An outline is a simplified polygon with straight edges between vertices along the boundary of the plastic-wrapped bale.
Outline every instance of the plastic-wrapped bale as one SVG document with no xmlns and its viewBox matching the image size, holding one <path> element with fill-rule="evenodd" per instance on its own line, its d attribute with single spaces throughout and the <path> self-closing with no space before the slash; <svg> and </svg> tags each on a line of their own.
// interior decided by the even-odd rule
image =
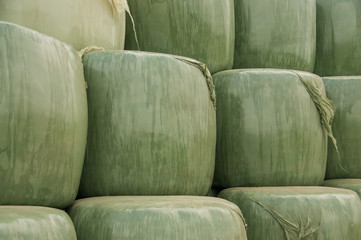
<svg viewBox="0 0 361 240">
<path fill-rule="evenodd" d="M 338 143 L 339 157 L 334 148 L 329 148 L 328 152 L 327 161 L 326 179 L 349 178 L 361 178 L 361 151 L 360 147 L 361 143 L 361 96 L 360 92 L 361 86 L 361 76 L 356 76 L 352 77 L 328 77 L 323 79 L 326 90 L 327 96 L 334 101 L 336 108 L 335 116 L 333 124 L 333 131 Z"/>
<path fill-rule="evenodd" d="M 137 52 L 105 51 L 86 54 L 84 58 L 85 78 L 88 83 L 89 121 L 88 143 L 80 190 L 81 197 L 116 195 L 206 195 L 211 185 L 213 176 L 215 160 L 216 126 L 214 103 L 214 86 L 211 76 L 201 64 L 193 60 L 175 56 Z"/>
<path fill-rule="evenodd" d="M 38 205 L 62 208 L 67 207 L 75 200 L 79 186 L 85 152 L 87 129 L 87 103 L 82 62 L 75 49 L 59 41 L 36 32 L 16 25 L 0 22 L 0 184 L 0 205 Z"/>
<path fill-rule="evenodd" d="M 114 4 L 109 0 L 94 0 L 90 2 L 87 0 L 30 0 L 0 0 L 0 20 L 15 23 L 38 31 L 45 34 L 52 36 L 73 46 L 77 49 L 81 49 L 90 45 L 94 45 L 106 48 L 112 50 L 117 50 L 124 49 L 125 33 L 125 12 L 119 4 Z M 123 4 L 127 2 L 123 0 Z M 121 12 L 118 15 L 117 11 Z"/>
<path fill-rule="evenodd" d="M 361 75 L 361 40 L 361 1 L 357 0 L 317 0 L 317 46 L 315 68 L 315 72 L 321 76 L 336 76 Z"/>
<path fill-rule="evenodd" d="M 316 5 L 315 0 L 304 0 L 300 1 L 288 0 L 235 0 L 235 41 L 234 68 L 271 68 L 294 69 L 312 72 L 314 68 L 316 45 Z"/>
<path fill-rule="evenodd" d="M 323 83 L 321 78 L 311 73 L 270 69 L 249 69 L 247 70 L 232 70 L 214 74 L 214 79 L 217 95 L 217 143 L 215 176 L 214 185 L 222 187 L 256 186 L 319 185 L 323 183 L 326 166 L 327 142 L 327 133 L 322 127 L 330 125 L 320 123 L 328 122 L 332 119 L 333 109 L 330 102 L 325 96 Z M 327 112 L 328 116 L 321 115 L 318 110 L 323 113 Z"/>
<path fill-rule="evenodd" d="M 242 213 L 236 205 L 225 200 L 211 197 L 175 196 L 154 197 L 144 196 L 131 197 L 127 196 L 121 197 L 100 197 L 77 200 L 69 210 L 69 214 L 74 223 L 77 234 L 78 240 L 88 240 L 145 239 L 153 240 L 160 239 L 197 239 L 201 240 L 218 239 L 230 240 L 228 239 L 246 240 L 245 222 Z"/>
<path fill-rule="evenodd" d="M 0 239 L 5 240 L 37 240 L 41 239 L 62 240 L 75 240 L 77 239 L 75 230 L 72 222 L 68 215 L 63 211 L 55 209 L 42 207 L 14 206 L 0 206 Z"/>
<path fill-rule="evenodd" d="M 144 51 L 159 52 L 184 56 L 196 59 L 207 64 L 211 72 L 213 73 L 232 68 L 234 51 L 234 5 L 233 0 L 184 0 L 180 1 L 170 0 L 152 1 L 136 0 L 132 0 L 128 2 L 133 15 L 140 49 Z M 127 21 L 126 49 L 135 50 L 138 48 L 133 32 L 131 21 Z"/>
<path fill-rule="evenodd" d="M 361 235 L 361 203 L 357 194 L 349 190 L 323 187 L 265 187 L 261 188 L 235 188 L 222 191 L 219 196 L 237 204 L 243 213 L 248 225 L 247 232 L 248 240 L 276 240 L 317 239 L 338 240 L 342 239 L 353 240 L 359 240 Z"/>
<path fill-rule="evenodd" d="M 339 188 L 348 189 L 353 191 L 357 193 L 360 197 L 361 199 L 361 179 L 333 179 L 331 180 L 327 180 L 324 182 L 324 186 L 332 187 L 335 188 Z"/>
</svg>

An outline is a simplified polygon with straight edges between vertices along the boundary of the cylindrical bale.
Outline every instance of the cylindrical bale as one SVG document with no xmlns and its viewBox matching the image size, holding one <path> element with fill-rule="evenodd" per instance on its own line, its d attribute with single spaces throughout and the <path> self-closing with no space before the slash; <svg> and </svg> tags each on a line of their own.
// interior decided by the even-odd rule
<svg viewBox="0 0 361 240">
<path fill-rule="evenodd" d="M 0 239 L 5 240 L 40 240 L 44 239 L 59 240 L 75 240 L 77 239 L 75 230 L 72 222 L 68 215 L 63 211 L 56 209 L 41 207 L 17 206 L 0 206 Z"/>
<path fill-rule="evenodd" d="M 215 239 L 227 240 L 231 239 L 238 240 L 247 240 L 246 234 L 244 218 L 238 207 L 234 204 L 219 198 L 205 197 L 181 196 L 177 197 L 173 196 L 158 197 L 140 196 L 132 197 L 125 196 L 121 197 L 101 197 L 77 200 L 69 210 L 69 214 L 74 223 L 78 238 L 78 240 L 108 240 L 127 239 L 131 240 L 142 239 L 154 240 L 163 239 L 193 239 L 204 240 Z"/>
<path fill-rule="evenodd" d="M 331 180 L 326 180 L 323 185 L 326 186 L 335 188 L 339 188 L 348 189 L 353 191 L 357 193 L 361 199 L 361 179 L 333 179 Z"/>
<path fill-rule="evenodd" d="M 317 46 L 315 68 L 315 73 L 321 76 L 336 76 L 361 75 L 361 40 L 361 1 L 357 0 L 317 0 Z"/>
<path fill-rule="evenodd" d="M 71 45 L 77 49 L 85 48 L 90 45 L 94 45 L 112 50 L 119 50 L 124 49 L 125 33 L 125 12 L 123 11 L 117 15 L 111 0 L 35 0 L 0 0 L 0 20 L 15 23 L 27 27 L 56 38 Z"/>
<path fill-rule="evenodd" d="M 200 69 L 175 56 L 137 52 L 121 52 L 112 51 L 91 53 L 84 56 L 85 78 L 88 83 L 89 121 L 88 143 L 80 190 L 80 195 L 84 197 L 94 196 L 117 195 L 206 195 L 210 187 L 213 177 L 215 158 L 216 126 L 214 105 L 210 96 L 210 89 L 214 88 L 210 74 L 207 79 Z"/>
<path fill-rule="evenodd" d="M 234 40 L 235 31 L 234 26 L 234 5 L 233 0 L 183 0 L 179 1 L 171 0 L 143 1 L 145 0 L 132 0 L 128 3 L 133 14 L 140 50 L 144 51 L 159 52 L 184 56 L 196 59 L 207 64 L 211 72 L 214 73 L 224 70 L 231 69 L 233 64 Z M 125 49 L 136 50 L 138 47 L 134 35 L 131 21 L 127 21 L 127 31 Z"/>
<path fill-rule="evenodd" d="M 39 205 L 60 208 L 66 207 L 74 201 L 78 191 L 84 158 L 87 132 L 87 103 L 82 62 L 75 49 L 59 41 L 36 32 L 16 25 L 0 22 L 0 184 L 0 205 Z"/>
<path fill-rule="evenodd" d="M 248 240 L 276 240 L 314 239 L 341 240 L 339 239 L 355 240 L 359 240 L 361 235 L 361 202 L 357 194 L 349 190 L 324 187 L 264 187 L 260 188 L 237 188 L 227 189 L 221 192 L 219 197 L 226 199 L 237 204 L 240 208 L 247 222 L 247 234 Z"/>
<path fill-rule="evenodd" d="M 294 69 L 312 72 L 314 68 L 316 45 L 316 5 L 315 0 L 304 0 L 300 1 L 290 0 L 235 0 L 235 41 L 234 68 L 271 68 Z"/>
<path fill-rule="evenodd" d="M 332 99 L 336 107 L 335 117 L 332 125 L 334 134 L 338 142 L 338 146 L 339 156 L 334 148 L 329 148 L 328 151 L 327 162 L 326 179 L 349 178 L 361 178 L 361 96 L 360 92 L 361 86 L 361 76 L 354 76 L 350 77 L 327 77 L 323 79 L 326 90 L 327 96 Z"/>
<path fill-rule="evenodd" d="M 222 72 L 214 75 L 217 97 L 217 142 L 215 176 L 214 185 L 222 187 L 253 186 L 321 185 L 324 179 L 326 165 L 327 143 L 326 135 L 320 121 L 320 115 L 313 100 L 304 84 L 306 82 L 315 85 L 320 92 L 324 92 L 324 87 L 321 78 L 311 73 L 270 69 L 249 69 L 247 70 L 234 70 Z"/>
</svg>

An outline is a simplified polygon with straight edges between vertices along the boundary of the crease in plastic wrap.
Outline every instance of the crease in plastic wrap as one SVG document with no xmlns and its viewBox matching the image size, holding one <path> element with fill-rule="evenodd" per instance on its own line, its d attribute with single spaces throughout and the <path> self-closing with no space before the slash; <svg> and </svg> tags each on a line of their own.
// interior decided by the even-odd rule
<svg viewBox="0 0 361 240">
<path fill-rule="evenodd" d="M 359 239 L 361 232 L 361 209 L 360 200 L 356 193 L 348 190 L 324 187 L 262 187 L 260 188 L 237 188 L 227 189 L 221 192 L 219 196 L 238 205 L 243 213 L 248 224 L 247 234 L 249 240 L 256 240 L 260 239 L 265 240 L 317 240 L 321 239 L 336 240 L 342 239 L 355 240 Z"/>
<path fill-rule="evenodd" d="M 278 212 L 262 202 L 258 200 L 250 198 L 251 200 L 258 204 L 274 218 L 280 225 L 283 229 L 285 233 L 287 240 L 310 240 L 314 239 L 317 240 L 317 237 L 319 229 L 319 225 L 320 225 L 319 221 L 315 224 L 310 217 L 306 217 L 304 221 L 302 218 L 299 222 L 296 219 L 288 218 L 284 216 Z"/>
</svg>

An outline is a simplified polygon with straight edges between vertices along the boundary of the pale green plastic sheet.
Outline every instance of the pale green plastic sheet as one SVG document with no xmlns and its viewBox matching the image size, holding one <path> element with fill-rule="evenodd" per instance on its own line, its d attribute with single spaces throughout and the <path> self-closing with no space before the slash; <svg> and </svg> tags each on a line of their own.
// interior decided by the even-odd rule
<svg viewBox="0 0 361 240">
<path fill-rule="evenodd" d="M 38 205 L 62 208 L 66 207 L 72 203 L 77 195 L 83 164 L 86 144 L 87 126 L 87 103 L 82 62 L 75 49 L 59 41 L 36 32 L 16 25 L 0 22 L 0 184 L 0 204 L 17 205 Z"/>
<path fill-rule="evenodd" d="M 125 33 L 125 12 L 123 11 L 119 14 L 116 13 L 111 0 L 19 0 L 0 0 L 0 20 L 15 23 L 38 31 L 45 34 L 52 36 L 73 46 L 78 50 L 91 45 L 95 45 L 103 47 L 107 49 L 116 50 L 124 49 Z"/>
<path fill-rule="evenodd" d="M 197 66 L 193 60 L 168 55 L 139 52 L 117 51 L 105 51 L 86 54 L 84 59 L 85 78 L 88 83 L 89 119 L 89 130 L 87 150 L 79 196 L 131 195 L 206 195 L 212 183 L 215 160 L 216 126 L 214 103 L 211 99 L 215 95 L 210 93 L 213 85 L 209 72 L 204 72 L 201 64 Z"/>
<path fill-rule="evenodd" d="M 158 52 L 179 55 L 193 58 L 206 64 L 212 73 L 214 73 L 224 70 L 231 69 L 233 64 L 234 40 L 234 5 L 233 0 L 154 0 L 149 1 L 141 0 L 130 0 L 129 5 L 133 15 L 137 34 L 139 42 L 140 50 L 145 51 Z M 131 50 L 138 50 L 133 31 L 131 21 L 127 21 L 127 31 L 125 48 Z"/>
<path fill-rule="evenodd" d="M 276 68 L 302 70 L 312 72 L 314 68 L 316 45 L 316 5 L 315 0 L 235 0 L 235 41 L 234 68 Z"/>
<path fill-rule="evenodd" d="M 361 235 L 361 202 L 356 193 L 349 190 L 323 187 L 264 187 L 262 188 L 235 188 L 222 191 L 219 196 L 237 204 L 243 213 L 248 225 L 247 232 L 248 240 L 359 240 Z"/>
<path fill-rule="evenodd" d="M 77 232 L 78 240 L 116 240 L 120 239 L 139 240 L 145 239 L 150 240 L 166 239 L 175 240 L 191 239 L 206 240 L 247 240 L 244 220 L 242 214 L 237 206 L 225 200 L 211 197 L 177 196 L 151 197 L 149 196 L 139 197 L 133 197 L 125 196 L 123 197 L 101 197 L 78 200 L 73 205 L 68 211 L 74 223 Z"/>
<path fill-rule="evenodd" d="M 63 211 L 55 209 L 40 207 L 14 206 L 0 206 L 0 239 L 3 240 L 75 240 L 77 239 L 75 230 L 72 222 L 68 215 Z"/>
<path fill-rule="evenodd" d="M 315 73 L 321 76 L 338 76 L 361 75 L 361 7 L 361 0 L 317 0 L 317 50 L 315 68 Z"/>
<path fill-rule="evenodd" d="M 217 94 L 217 141 L 216 164 L 214 185 L 222 187 L 255 186 L 318 185 L 323 183 L 326 166 L 327 142 L 326 135 L 320 120 L 322 120 L 325 130 L 326 122 L 332 120 L 333 112 L 329 108 L 325 107 L 326 101 L 322 79 L 312 73 L 270 69 L 247 69 L 226 71 L 213 75 Z M 307 89 L 305 83 L 314 86 L 313 92 L 319 91 L 320 96 L 313 99 L 308 91 L 313 89 Z M 321 107 L 320 112 L 329 112 L 330 117 L 321 117 L 315 104 Z M 325 103 L 319 104 L 322 95 Z"/>
<path fill-rule="evenodd" d="M 349 178 L 361 178 L 361 91 L 361 76 L 352 76 L 348 77 L 327 77 L 323 79 L 327 95 L 330 99 L 334 101 L 336 108 L 335 116 L 333 124 L 333 131 L 335 136 L 338 141 L 340 160 L 335 149 L 330 147 L 328 151 L 327 162 L 326 179 Z"/>
<path fill-rule="evenodd" d="M 334 179 L 330 180 L 326 180 L 324 183 L 325 186 L 336 188 L 340 188 L 352 190 L 352 191 L 356 192 L 359 196 L 361 199 L 361 179 Z"/>
</svg>

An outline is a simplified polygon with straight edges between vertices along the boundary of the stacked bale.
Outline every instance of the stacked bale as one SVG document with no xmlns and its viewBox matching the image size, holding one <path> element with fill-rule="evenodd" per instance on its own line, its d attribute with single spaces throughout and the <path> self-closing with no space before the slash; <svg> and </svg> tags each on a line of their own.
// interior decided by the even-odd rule
<svg viewBox="0 0 361 240">
<path fill-rule="evenodd" d="M 75 200 L 79 186 L 85 152 L 87 129 L 87 105 L 82 62 L 76 51 L 71 47 L 59 41 L 16 25 L 0 22 L 0 107 L 0 150 L 0 204 L 23 205 L 40 205 L 61 208 L 65 208 Z"/>
<path fill-rule="evenodd" d="M 75 240 L 77 239 L 75 230 L 72 221 L 66 213 L 60 210 L 42 207 L 11 206 L 0 206 L 0 239 L 5 240 L 15 239 L 18 240 L 37 240 L 41 239 L 64 240 Z"/>
<path fill-rule="evenodd" d="M 105 239 L 109 240 L 122 239 L 197 239 L 201 240 L 216 239 L 232 239 L 247 240 L 244 219 L 242 214 L 237 206 L 225 200 L 207 197 L 176 197 L 172 196 L 158 197 L 137 197 L 101 197 L 84 199 L 76 201 L 70 209 L 69 213 L 73 221 L 77 232 L 78 240 Z"/>
<path fill-rule="evenodd" d="M 15 23 L 54 37 L 71 45 L 77 49 L 85 48 L 90 45 L 95 45 L 114 50 L 124 49 L 125 31 L 125 13 L 123 8 L 126 7 L 126 1 L 121 2 L 105 0 L 95 0 L 90 2 L 86 0 L 31 0 L 0 0 L 0 20 Z"/>
<path fill-rule="evenodd" d="M 305 0 L 301 1 L 287 0 L 277 1 L 279 0 L 235 0 L 235 41 L 234 68 L 271 68 L 294 69 L 312 72 L 314 67 L 316 44 L 316 7 L 315 0 Z"/>
<path fill-rule="evenodd" d="M 223 187 L 250 186 L 279 186 L 302 185 L 319 185 L 323 183 L 326 165 L 327 143 L 326 135 L 320 120 L 320 115 L 317 107 L 328 110 L 326 106 L 316 106 L 315 101 L 308 91 L 319 91 L 318 101 L 324 94 L 324 88 L 321 78 L 311 73 L 270 69 L 246 69 L 226 71 L 214 75 L 214 79 L 217 93 L 217 144 L 215 178 L 215 185 Z"/>
<path fill-rule="evenodd" d="M 317 0 L 317 51 L 315 67 L 315 72 L 321 76 L 338 76 L 361 75 L 361 40 L 361 2 L 358 0 Z"/>
<path fill-rule="evenodd" d="M 84 65 L 85 77 L 88 83 L 89 119 L 88 145 L 80 189 L 80 195 L 84 197 L 114 195 L 206 195 L 212 183 L 214 169 L 216 134 L 215 107 L 212 98 L 214 94 L 212 79 L 205 69 L 195 61 L 189 59 L 165 55 L 137 52 L 103 51 L 87 54 L 84 58 Z"/>
<path fill-rule="evenodd" d="M 147 51 L 165 53 L 184 56 L 196 59 L 206 64 L 212 73 L 224 70 L 231 69 L 233 64 L 234 40 L 234 7 L 233 0 L 186 0 L 178 1 L 170 0 L 154 1 L 132 0 L 128 3 L 133 14 L 140 50 Z M 131 24 L 131 20 L 127 22 L 126 49 L 134 50 L 138 48 Z"/>
<path fill-rule="evenodd" d="M 233 188 L 222 191 L 219 196 L 235 203 L 240 207 L 248 223 L 247 235 L 249 240 L 271 240 L 316 239 L 338 240 L 342 239 L 355 240 L 359 239 L 361 235 L 361 203 L 359 197 L 352 191 L 340 189 L 321 187 L 293 187 L 273 188 L 269 187 L 267 188 Z"/>
</svg>

